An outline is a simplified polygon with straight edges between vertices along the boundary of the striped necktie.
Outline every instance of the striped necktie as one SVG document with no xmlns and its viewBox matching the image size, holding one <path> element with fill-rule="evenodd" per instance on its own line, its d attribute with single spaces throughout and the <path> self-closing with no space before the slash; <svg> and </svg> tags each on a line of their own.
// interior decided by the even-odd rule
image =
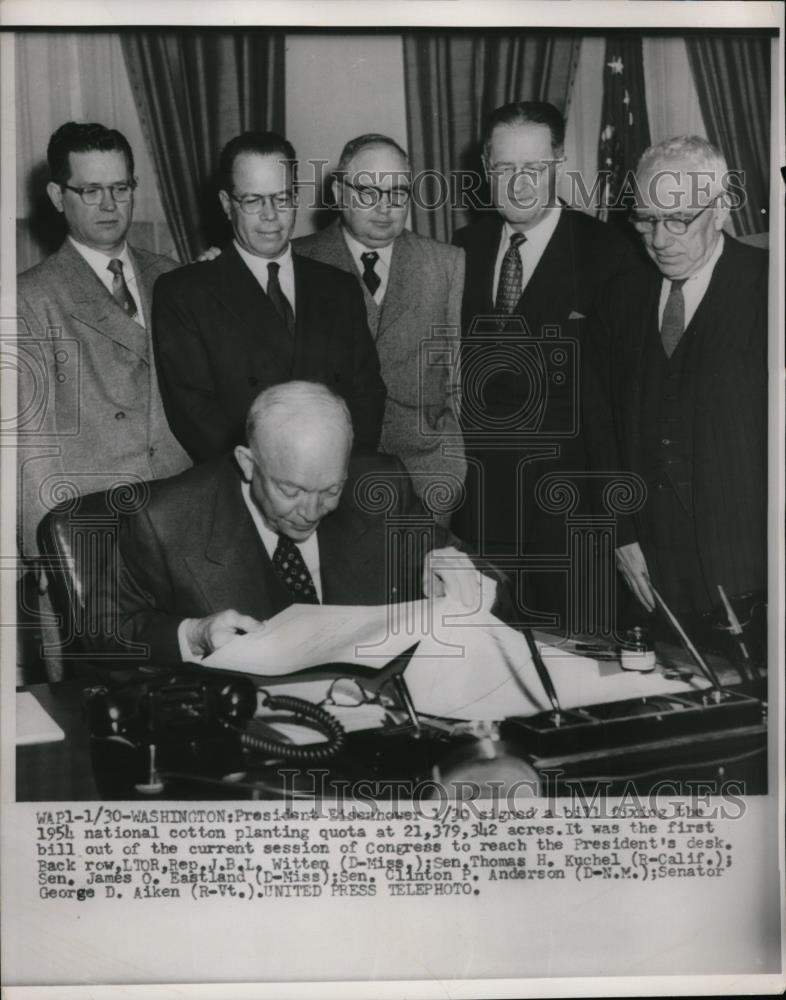
<svg viewBox="0 0 786 1000">
<path fill-rule="evenodd" d="M 109 261 L 107 268 L 113 275 L 113 281 L 112 296 L 117 303 L 130 318 L 136 318 L 138 312 L 138 308 L 136 302 L 127 285 L 123 272 L 123 262 L 119 259 L 113 259 Z"/>
</svg>

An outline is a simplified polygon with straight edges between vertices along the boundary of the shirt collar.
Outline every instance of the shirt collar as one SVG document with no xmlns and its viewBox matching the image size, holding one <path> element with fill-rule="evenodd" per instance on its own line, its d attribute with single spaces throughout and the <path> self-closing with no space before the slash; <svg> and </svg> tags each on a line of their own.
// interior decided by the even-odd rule
<svg viewBox="0 0 786 1000">
<path fill-rule="evenodd" d="M 243 481 L 240 488 L 243 499 L 250 513 L 257 531 L 261 538 L 266 549 L 270 552 L 275 550 L 277 544 L 278 538 L 277 532 L 273 531 L 266 523 L 261 512 L 253 500 L 250 493 L 250 484 Z"/>
<path fill-rule="evenodd" d="M 68 238 L 73 246 L 94 271 L 102 273 L 107 270 L 110 260 L 118 259 L 123 263 L 124 271 L 133 271 L 133 267 L 128 250 L 128 245 L 125 241 L 121 250 L 111 256 L 87 246 L 69 235 Z"/>
<path fill-rule="evenodd" d="M 546 247 L 558 224 L 561 216 L 562 206 L 558 204 L 546 212 L 536 225 L 525 231 L 526 241 L 534 250 L 542 250 Z M 504 221 L 505 247 L 509 243 L 511 236 L 516 232 L 508 221 Z"/>
<path fill-rule="evenodd" d="M 708 282 L 714 270 L 716 264 L 724 249 L 724 235 L 722 231 L 712 254 L 701 268 L 687 278 L 685 282 L 690 282 L 694 280 L 700 280 Z"/>
<path fill-rule="evenodd" d="M 269 273 L 267 264 L 274 263 L 279 264 L 281 271 L 292 271 L 293 267 L 291 240 L 283 251 L 277 258 L 267 258 L 250 253 L 241 246 L 237 240 L 233 240 L 234 246 L 241 258 L 253 273 L 266 287 Z"/>
<path fill-rule="evenodd" d="M 348 231 L 346 227 L 342 224 L 341 228 L 348 248 L 359 270 L 363 271 L 363 263 L 361 259 L 361 255 L 368 252 L 376 252 L 381 262 L 389 268 L 395 239 L 385 247 L 379 248 L 370 248 L 366 246 L 359 241 Z"/>
</svg>

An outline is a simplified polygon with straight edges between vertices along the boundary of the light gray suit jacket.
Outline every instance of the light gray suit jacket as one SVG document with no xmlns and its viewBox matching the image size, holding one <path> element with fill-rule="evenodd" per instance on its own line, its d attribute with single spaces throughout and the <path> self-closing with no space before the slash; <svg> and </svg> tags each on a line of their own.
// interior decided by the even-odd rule
<svg viewBox="0 0 786 1000">
<path fill-rule="evenodd" d="M 150 305 L 155 278 L 178 265 L 170 259 L 129 247 L 137 280 L 136 293 L 145 317 L 146 329 L 125 314 L 67 238 L 58 251 L 19 276 L 17 289 L 19 390 L 18 411 L 18 533 L 23 556 L 36 556 L 35 529 L 46 511 L 74 493 L 83 494 L 106 489 L 116 484 L 171 476 L 191 465 L 191 461 L 171 433 L 161 403 L 151 349 Z"/>
<path fill-rule="evenodd" d="M 340 219 L 321 232 L 294 240 L 295 251 L 356 275 L 363 292 L 369 324 L 379 355 L 382 376 L 388 392 L 379 450 L 400 457 L 411 476 L 416 490 L 436 515 L 444 514 L 457 500 L 466 472 L 463 442 L 458 421 L 458 353 L 460 338 L 460 315 L 464 276 L 464 253 L 459 249 L 405 230 L 394 240 L 387 290 L 379 307 L 364 284 L 344 238 Z"/>
</svg>

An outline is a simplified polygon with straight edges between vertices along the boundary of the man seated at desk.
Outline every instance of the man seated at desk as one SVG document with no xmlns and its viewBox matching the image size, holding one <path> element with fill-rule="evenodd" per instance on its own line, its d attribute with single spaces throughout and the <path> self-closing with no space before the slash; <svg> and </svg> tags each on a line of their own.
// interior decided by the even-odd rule
<svg viewBox="0 0 786 1000">
<path fill-rule="evenodd" d="M 233 457 L 215 460 L 171 479 L 150 484 L 150 497 L 143 510 L 125 519 L 120 535 L 119 628 L 124 640 L 146 644 L 150 661 L 160 664 L 199 660 L 294 603 L 373 605 L 447 594 L 474 608 L 495 598 L 496 583 L 482 576 L 467 556 L 449 545 L 451 536 L 423 515 L 406 474 L 397 459 L 382 455 L 350 458 L 353 434 L 347 403 L 322 384 L 296 381 L 269 387 L 256 397 L 247 416 L 247 445 L 236 446 Z M 389 519 L 412 515 L 411 545 L 390 545 Z"/>
</svg>

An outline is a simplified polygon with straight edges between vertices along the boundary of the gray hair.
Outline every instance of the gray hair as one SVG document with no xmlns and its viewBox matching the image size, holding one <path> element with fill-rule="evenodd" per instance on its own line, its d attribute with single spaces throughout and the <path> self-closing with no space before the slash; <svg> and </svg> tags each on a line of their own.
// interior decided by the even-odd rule
<svg viewBox="0 0 786 1000">
<path fill-rule="evenodd" d="M 284 426 L 307 419 L 310 424 L 333 424 L 337 433 L 344 433 L 350 448 L 353 438 L 352 421 L 348 406 L 342 398 L 322 383 L 302 380 L 294 380 L 272 386 L 261 391 L 251 404 L 246 421 L 246 436 L 249 447 L 265 441 L 268 436 L 276 435 Z"/>
<path fill-rule="evenodd" d="M 712 194 L 716 196 L 723 193 L 728 187 L 728 168 L 726 160 L 722 153 L 705 138 L 694 135 L 683 135 L 664 140 L 651 146 L 643 152 L 637 167 L 636 175 L 639 180 L 646 176 L 652 176 L 660 170 L 676 164 L 683 165 L 689 170 L 709 179 Z"/>
</svg>

